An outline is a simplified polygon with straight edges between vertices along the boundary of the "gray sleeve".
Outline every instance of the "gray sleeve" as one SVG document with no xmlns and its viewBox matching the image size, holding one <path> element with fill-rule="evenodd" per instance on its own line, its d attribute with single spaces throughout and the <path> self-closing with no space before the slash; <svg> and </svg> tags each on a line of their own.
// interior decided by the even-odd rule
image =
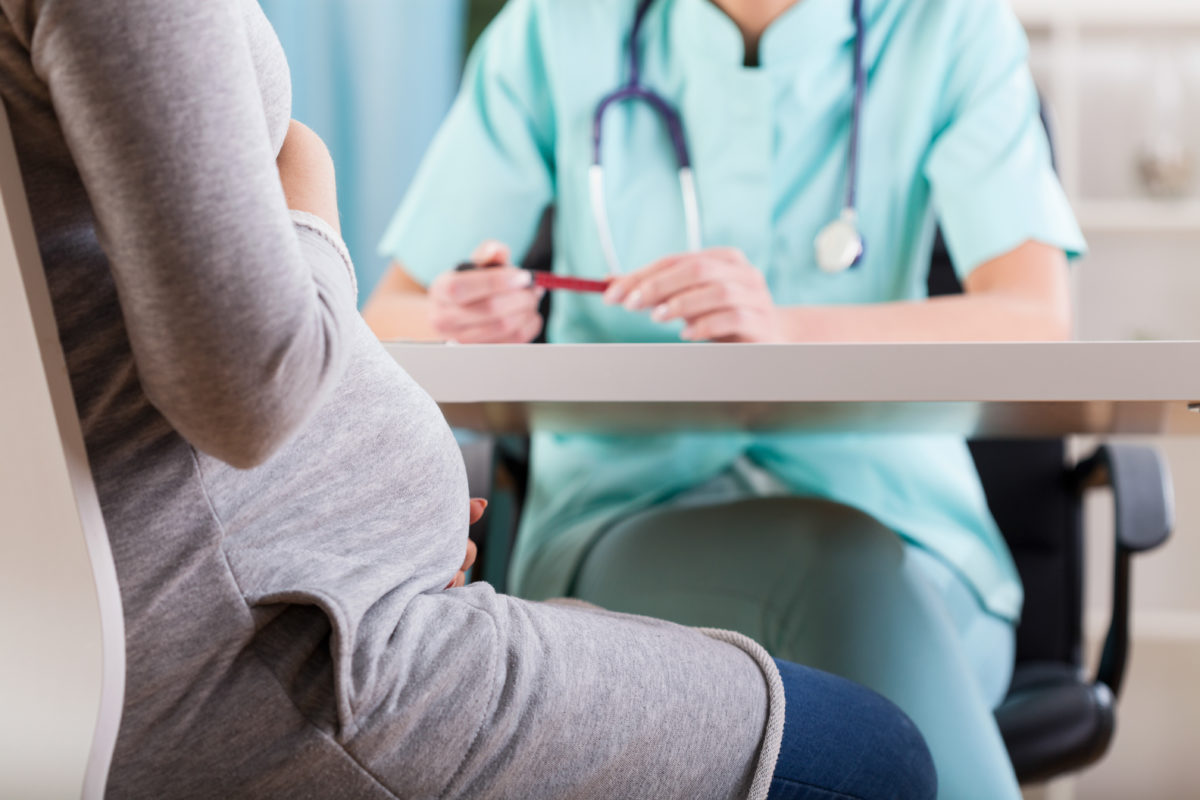
<svg viewBox="0 0 1200 800">
<path fill-rule="evenodd" d="M 31 51 L 34 67 L 47 86 L 67 142 L 93 205 L 99 239 L 110 261 L 141 382 L 148 397 L 180 433 L 196 447 L 235 466 L 247 468 L 265 461 L 320 405 L 344 371 L 356 309 L 354 289 L 337 235 L 310 219 L 293 221 L 286 207 L 241 4 L 235 0 L 44 0 L 35 5 Z"/>
</svg>

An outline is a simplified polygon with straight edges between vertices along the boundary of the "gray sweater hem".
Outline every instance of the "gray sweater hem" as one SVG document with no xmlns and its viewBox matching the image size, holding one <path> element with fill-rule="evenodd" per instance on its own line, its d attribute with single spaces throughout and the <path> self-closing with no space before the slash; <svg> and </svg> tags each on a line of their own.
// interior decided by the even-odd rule
<svg viewBox="0 0 1200 800">
<path fill-rule="evenodd" d="M 699 629 L 703 633 L 715 640 L 738 647 L 748 654 L 761 669 L 768 688 L 768 716 L 758 762 L 748 795 L 748 800 L 766 800 L 780 751 L 784 726 L 786 700 L 783 685 L 777 667 L 768 652 L 759 644 L 745 635 L 730 631 L 715 629 Z"/>
</svg>

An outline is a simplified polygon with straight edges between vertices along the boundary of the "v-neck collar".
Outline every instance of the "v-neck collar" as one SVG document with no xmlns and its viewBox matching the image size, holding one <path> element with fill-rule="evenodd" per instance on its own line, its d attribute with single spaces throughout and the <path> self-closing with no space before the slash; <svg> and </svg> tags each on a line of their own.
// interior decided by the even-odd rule
<svg viewBox="0 0 1200 800">
<path fill-rule="evenodd" d="M 751 69 L 767 70 L 795 64 L 814 52 L 840 47 L 852 40 L 855 32 L 851 0 L 799 0 L 771 24 L 764 33 L 759 45 L 759 66 Z M 676 44 L 685 50 L 685 56 L 734 69 L 745 69 L 745 46 L 740 28 L 711 0 L 673 0 L 670 23 L 676 34 Z"/>
</svg>

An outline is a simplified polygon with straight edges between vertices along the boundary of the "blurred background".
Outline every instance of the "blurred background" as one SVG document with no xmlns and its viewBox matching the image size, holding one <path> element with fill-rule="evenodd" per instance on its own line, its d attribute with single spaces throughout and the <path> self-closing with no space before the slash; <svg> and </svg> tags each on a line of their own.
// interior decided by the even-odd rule
<svg viewBox="0 0 1200 800">
<path fill-rule="evenodd" d="M 1030 35 L 1032 68 L 1050 109 L 1060 171 L 1093 251 L 1074 271 L 1078 338 L 1091 340 L 1200 339 L 1200 0 L 1010 0 Z M 504 0 L 260 0 L 284 42 L 295 75 L 295 115 L 327 140 L 337 161 L 345 234 L 357 263 L 364 301 L 386 266 L 375 247 L 454 95 L 467 48 Z M 1177 488 L 1179 532 L 1169 548 L 1140 560 L 1135 575 L 1135 647 L 1114 750 L 1102 765 L 1072 780 L 1029 795 L 1050 798 L 1200 798 L 1200 774 L 1192 739 L 1200 729 L 1200 583 L 1200 499 L 1185 489 L 1200 480 L 1200 450 L 1193 441 L 1160 441 L 1170 458 Z M 1100 590 L 1110 584 L 1111 513 L 1101 497 L 1089 507 L 1091 538 L 1089 577 L 1091 649 L 1095 653 L 1109 601 Z"/>
<path fill-rule="evenodd" d="M 293 73 L 295 117 L 314 129 L 328 143 L 337 166 L 343 232 L 356 262 L 361 290 L 359 302 L 364 302 L 387 265 L 374 252 L 380 239 L 456 91 L 468 38 L 468 7 L 472 5 L 479 29 L 501 4 L 455 0 L 259 0 L 283 42 Z"/>
</svg>

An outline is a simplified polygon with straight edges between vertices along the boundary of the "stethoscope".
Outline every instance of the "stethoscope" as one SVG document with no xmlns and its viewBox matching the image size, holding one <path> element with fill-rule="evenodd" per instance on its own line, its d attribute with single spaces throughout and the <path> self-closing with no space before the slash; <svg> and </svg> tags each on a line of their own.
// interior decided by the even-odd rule
<svg viewBox="0 0 1200 800">
<path fill-rule="evenodd" d="M 669 101 L 641 83 L 641 58 L 639 43 L 641 29 L 654 0 L 640 0 L 630 37 L 629 76 L 627 83 L 602 99 L 595 113 L 593 129 L 593 161 L 588 174 L 592 209 L 603 253 L 611 275 L 620 275 L 621 269 L 608 217 L 602 149 L 604 117 L 613 105 L 626 101 L 645 102 L 664 120 L 677 160 L 688 247 L 691 252 L 703 249 L 698 197 L 682 117 Z M 852 0 L 855 29 L 854 58 L 854 93 L 845 203 L 840 215 L 820 232 L 814 242 L 817 263 L 823 271 L 833 274 L 844 272 L 860 263 L 865 251 L 865 241 L 858 227 L 857 206 L 857 184 L 860 143 L 860 125 L 866 90 L 863 50 L 865 27 L 861 0 Z"/>
</svg>

